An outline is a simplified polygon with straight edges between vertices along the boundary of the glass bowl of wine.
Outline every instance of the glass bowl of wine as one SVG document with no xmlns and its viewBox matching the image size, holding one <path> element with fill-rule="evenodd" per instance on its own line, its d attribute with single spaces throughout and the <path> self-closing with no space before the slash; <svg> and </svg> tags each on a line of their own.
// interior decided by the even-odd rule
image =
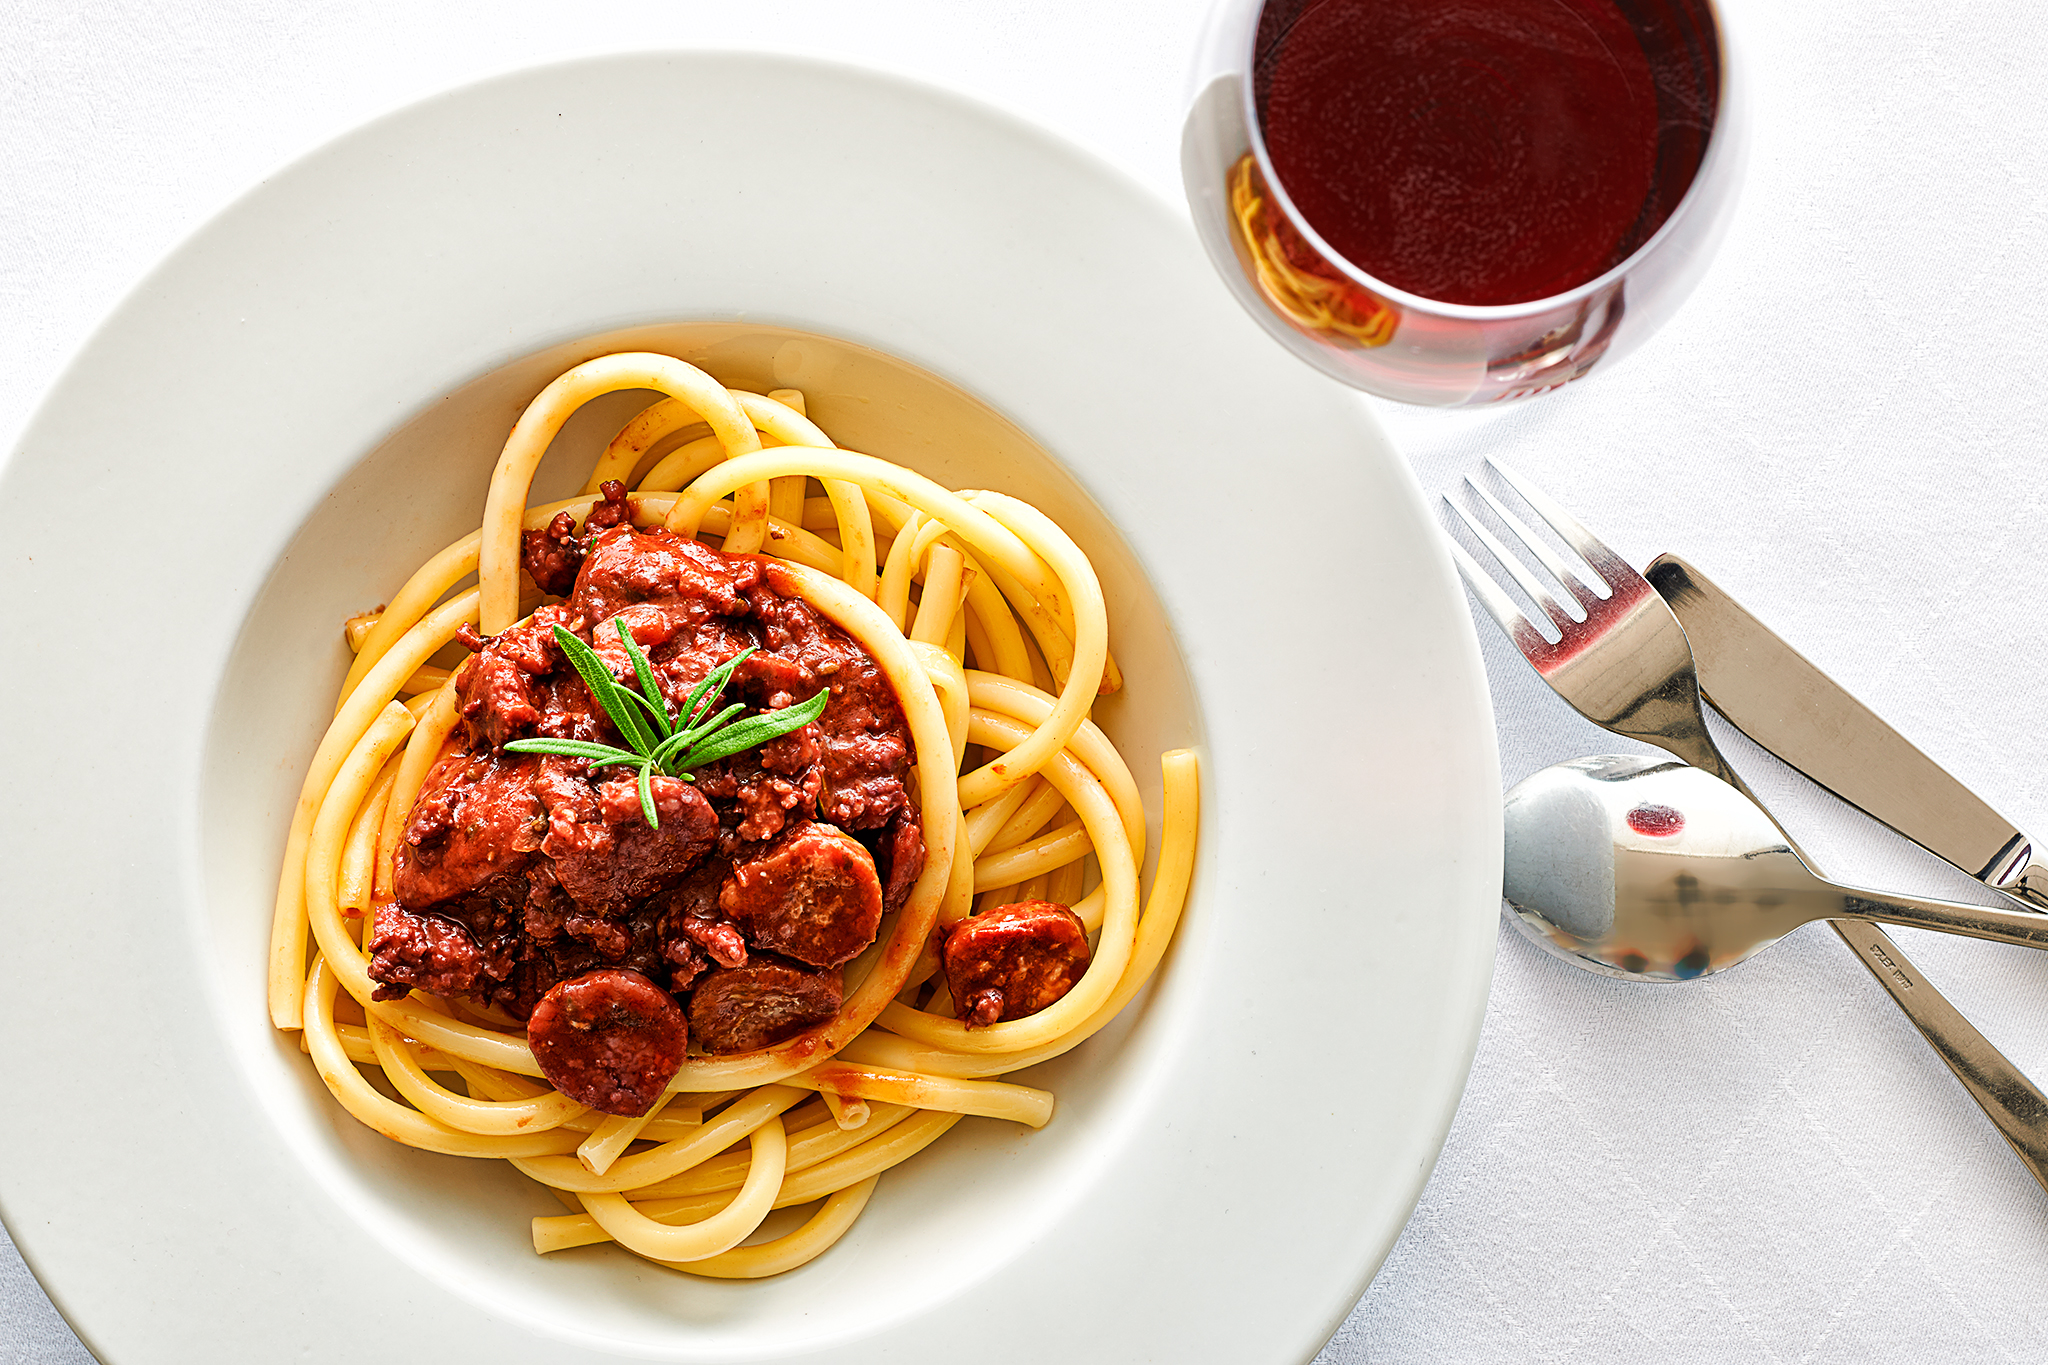
<svg viewBox="0 0 2048 1365">
<path fill-rule="evenodd" d="M 1546 392 L 1617 361 L 1670 315 L 1699 279 L 1730 218 L 1743 161 L 1744 135 L 1723 15 L 1715 0 L 1219 0 L 1195 64 L 1181 146 L 1184 182 L 1203 245 L 1242 304 L 1282 343 L 1332 377 L 1385 398 L 1446 408 L 1509 401 Z"/>
</svg>

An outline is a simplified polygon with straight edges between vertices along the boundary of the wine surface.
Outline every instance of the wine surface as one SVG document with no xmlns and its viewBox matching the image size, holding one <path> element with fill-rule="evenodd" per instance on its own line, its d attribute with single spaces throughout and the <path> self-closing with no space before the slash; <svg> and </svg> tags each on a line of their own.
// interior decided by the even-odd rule
<svg viewBox="0 0 2048 1365">
<path fill-rule="evenodd" d="M 1329 246 L 1355 266 L 1394 287 L 1437 301 L 1475 305 L 1517 304 L 1569 291 L 1626 259 L 1670 214 L 1699 165 L 1713 113 L 1713 75 L 1692 52 L 1665 42 L 1677 30 L 1654 1 L 1624 11 L 1616 0 L 1278 0 L 1262 15 L 1254 70 L 1256 106 L 1271 167 L 1303 218 Z"/>
</svg>

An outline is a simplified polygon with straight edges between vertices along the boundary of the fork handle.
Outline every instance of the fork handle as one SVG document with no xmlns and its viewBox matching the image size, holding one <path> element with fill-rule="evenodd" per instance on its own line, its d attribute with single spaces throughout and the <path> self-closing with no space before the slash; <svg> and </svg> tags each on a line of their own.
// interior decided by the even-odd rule
<svg viewBox="0 0 2048 1365">
<path fill-rule="evenodd" d="M 1924 977 L 1879 925 L 1865 920 L 1832 920 L 1830 924 L 1877 981 L 1887 991 L 1932 1048 L 1990 1118 L 2014 1152 L 2044 1189 L 2048 1189 L 2048 1099 Z"/>
</svg>

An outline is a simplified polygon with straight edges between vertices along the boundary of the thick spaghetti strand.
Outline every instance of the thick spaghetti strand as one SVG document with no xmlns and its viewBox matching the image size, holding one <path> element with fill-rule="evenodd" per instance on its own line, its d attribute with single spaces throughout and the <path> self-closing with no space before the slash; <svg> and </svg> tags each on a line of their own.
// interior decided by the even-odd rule
<svg viewBox="0 0 2048 1365">
<path fill-rule="evenodd" d="M 779 1118 L 772 1118 L 750 1134 L 753 1159 L 746 1182 L 721 1211 L 703 1220 L 677 1228 L 660 1224 L 638 1212 L 620 1194 L 592 1193 L 578 1195 L 586 1211 L 611 1237 L 637 1253 L 657 1260 L 684 1261 L 702 1259 L 731 1249 L 752 1232 L 771 1209 L 782 1182 L 786 1150 L 785 1133 Z"/>
<path fill-rule="evenodd" d="M 881 1178 L 877 1174 L 832 1194 L 799 1230 L 765 1243 L 739 1248 L 693 1262 L 659 1262 L 671 1268 L 702 1276 L 737 1279 L 765 1278 L 796 1268 L 818 1257 L 844 1236 L 862 1212 Z"/>
<path fill-rule="evenodd" d="M 520 535 L 527 492 L 540 459 L 568 417 L 591 398 L 621 389 L 650 388 L 684 401 L 708 422 L 730 456 L 759 450 L 759 437 L 731 393 L 700 369 L 674 358 L 652 353 L 620 353 L 584 362 L 550 383 L 526 408 L 507 440 L 486 498 L 478 561 L 482 631 L 489 636 L 501 633 L 518 619 Z M 766 534 L 766 484 L 741 493 L 737 527 L 726 548 L 743 553 L 757 550 Z"/>
</svg>

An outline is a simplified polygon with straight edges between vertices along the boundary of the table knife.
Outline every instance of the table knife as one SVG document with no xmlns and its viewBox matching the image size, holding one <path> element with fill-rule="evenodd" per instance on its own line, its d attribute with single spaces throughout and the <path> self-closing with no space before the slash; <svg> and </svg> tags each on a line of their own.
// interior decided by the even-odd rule
<svg viewBox="0 0 2048 1365">
<path fill-rule="evenodd" d="M 1680 621 L 1692 646 L 1702 696 L 1752 740 L 1828 789 L 1980 880 L 2038 909 L 2048 905 L 2043 874 L 2029 839 L 1687 563 L 1667 553 L 1653 562 L 1644 574 Z M 2039 1184 L 2048 1189 L 2048 1098 L 1926 980 L 1894 941 L 1875 923 L 1835 920 L 1836 930 L 1984 1111 Z"/>
<path fill-rule="evenodd" d="M 1757 744 L 1825 788 L 1972 876 L 2034 909 L 2048 909 L 2048 851 L 2024 834 L 1681 558 L 1666 553 L 1651 563 L 1645 575 L 1681 622 L 1694 653 L 1702 694 L 1721 714 Z"/>
</svg>

